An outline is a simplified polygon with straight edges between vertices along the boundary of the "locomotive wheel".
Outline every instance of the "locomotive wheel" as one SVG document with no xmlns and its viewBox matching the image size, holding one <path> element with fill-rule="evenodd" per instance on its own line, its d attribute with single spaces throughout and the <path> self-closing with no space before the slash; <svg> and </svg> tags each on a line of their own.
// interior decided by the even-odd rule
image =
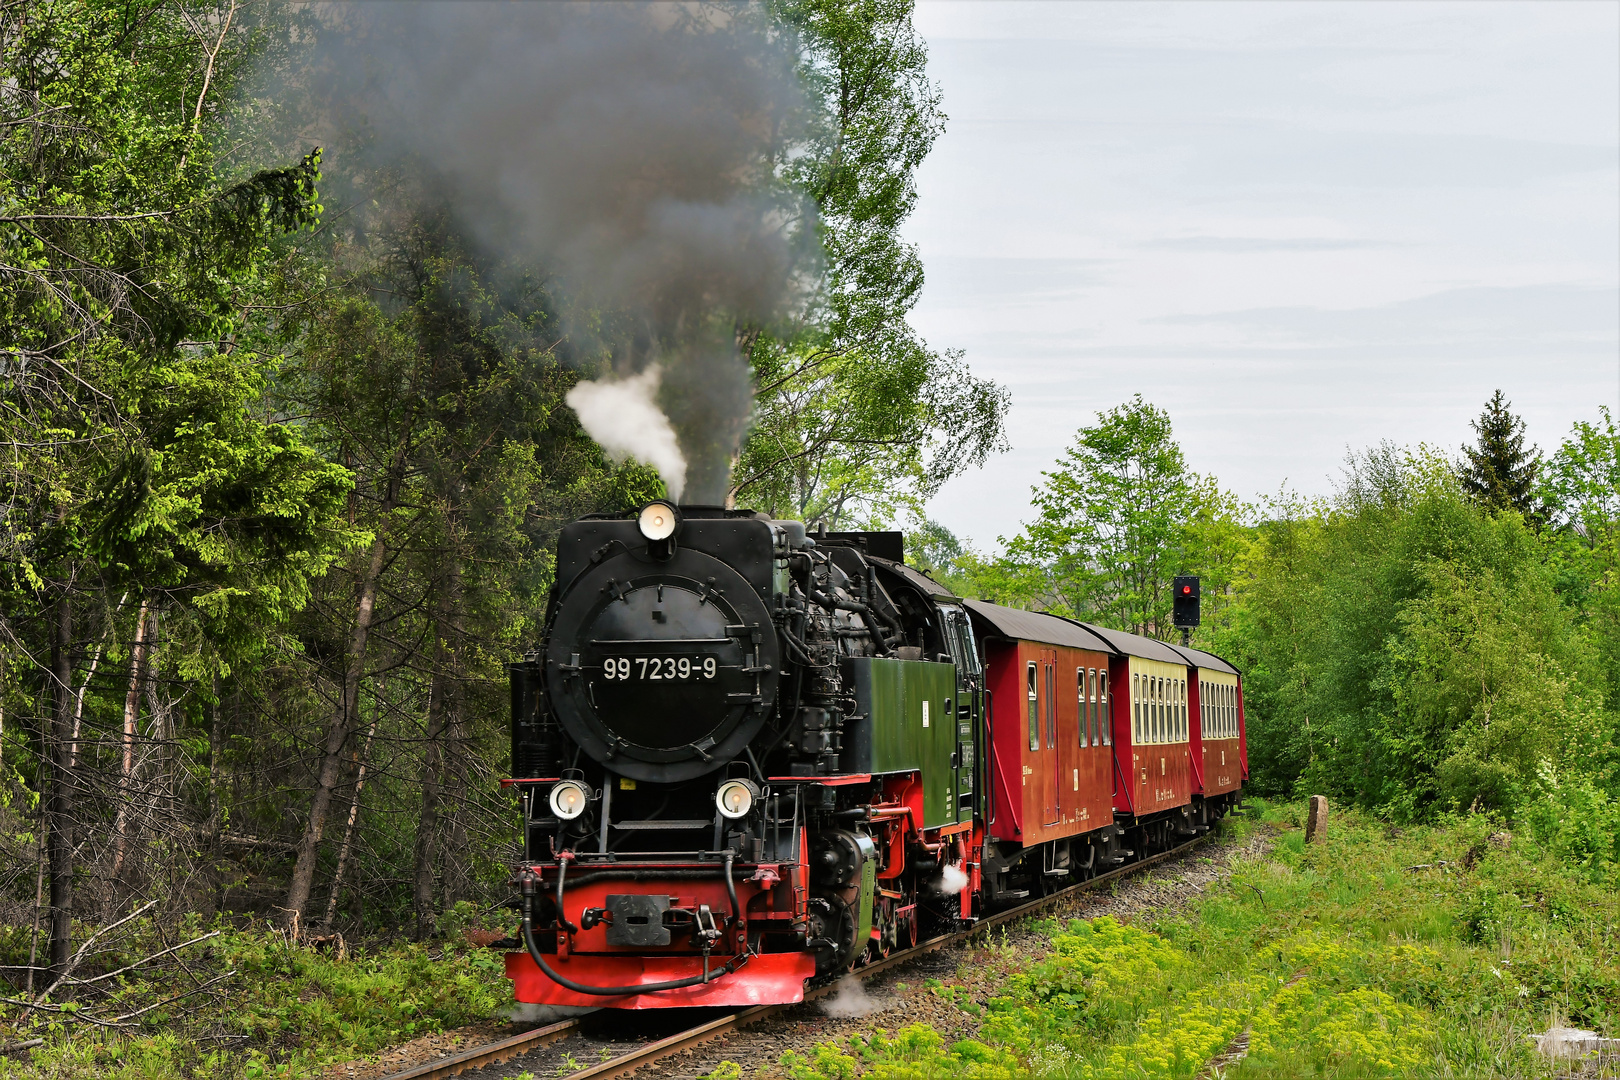
<svg viewBox="0 0 1620 1080">
<path fill-rule="evenodd" d="M 813 897 L 810 925 L 812 944 L 816 954 L 817 975 L 852 970 L 866 955 L 866 943 L 855 942 L 857 926 L 853 907 L 834 896 Z"/>
<path fill-rule="evenodd" d="M 893 901 L 887 897 L 881 897 L 874 911 L 876 936 L 870 944 L 869 959 L 878 960 L 889 956 L 898 943 L 900 932 Z"/>
</svg>

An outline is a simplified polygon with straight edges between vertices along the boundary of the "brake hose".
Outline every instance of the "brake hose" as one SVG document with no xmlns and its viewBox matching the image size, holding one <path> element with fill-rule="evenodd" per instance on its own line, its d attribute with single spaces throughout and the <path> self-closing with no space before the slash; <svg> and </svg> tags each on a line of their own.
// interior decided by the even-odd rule
<svg viewBox="0 0 1620 1080">
<path fill-rule="evenodd" d="M 535 879 L 531 871 L 521 878 L 520 885 L 522 893 L 522 935 L 525 946 L 530 956 L 545 975 L 561 986 L 577 993 L 598 996 L 625 996 L 683 988 L 706 983 L 735 971 L 748 959 L 747 955 L 736 956 L 718 971 L 677 980 L 620 987 L 599 987 L 576 982 L 559 974 L 549 966 L 534 940 L 532 922 L 532 908 L 535 890 Z M 562 882 L 560 873 L 558 893 L 558 923 L 562 926 L 568 925 L 562 915 Z"/>
</svg>

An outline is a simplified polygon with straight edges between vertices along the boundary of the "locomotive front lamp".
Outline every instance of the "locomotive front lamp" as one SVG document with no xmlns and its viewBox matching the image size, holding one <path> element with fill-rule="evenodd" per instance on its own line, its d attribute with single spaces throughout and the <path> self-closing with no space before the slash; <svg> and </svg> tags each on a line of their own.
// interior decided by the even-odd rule
<svg viewBox="0 0 1620 1080">
<path fill-rule="evenodd" d="M 756 786 L 747 780 L 736 779 L 725 782 L 717 791 L 716 801 L 720 814 L 729 820 L 738 820 L 749 813 L 758 794 Z"/>
<path fill-rule="evenodd" d="M 583 785 L 573 781 L 562 781 L 555 785 L 550 792 L 549 805 L 554 815 L 561 820 L 573 820 L 583 813 L 589 800 L 589 794 Z"/>
<path fill-rule="evenodd" d="M 668 538 L 674 533 L 678 520 L 678 513 L 674 507 L 664 502 L 654 501 L 643 508 L 640 512 L 638 520 L 638 528 L 642 535 L 650 541 L 660 541 Z"/>
</svg>

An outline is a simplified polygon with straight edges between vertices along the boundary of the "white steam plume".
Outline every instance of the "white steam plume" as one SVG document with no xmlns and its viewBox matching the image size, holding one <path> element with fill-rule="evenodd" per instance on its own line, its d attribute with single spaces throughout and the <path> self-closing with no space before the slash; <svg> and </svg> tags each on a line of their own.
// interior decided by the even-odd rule
<svg viewBox="0 0 1620 1080">
<path fill-rule="evenodd" d="M 664 481 L 671 499 L 680 500 L 686 484 L 687 464 L 672 425 L 656 399 L 662 372 L 660 367 L 654 363 L 639 374 L 624 378 L 580 382 L 567 393 L 566 402 L 578 415 L 585 430 L 616 463 L 633 459 L 654 467 Z"/>
<path fill-rule="evenodd" d="M 945 895 L 958 895 L 966 888 L 969 882 L 969 876 L 961 869 L 953 864 L 946 864 L 942 869 L 939 879 L 934 883 L 934 888 L 939 892 Z"/>
<path fill-rule="evenodd" d="M 850 1018 L 863 1017 L 882 1010 L 885 1004 L 868 996 L 861 979 L 853 975 L 847 975 L 840 981 L 833 996 L 820 1003 L 820 1009 L 826 1015 L 837 1018 Z"/>
</svg>

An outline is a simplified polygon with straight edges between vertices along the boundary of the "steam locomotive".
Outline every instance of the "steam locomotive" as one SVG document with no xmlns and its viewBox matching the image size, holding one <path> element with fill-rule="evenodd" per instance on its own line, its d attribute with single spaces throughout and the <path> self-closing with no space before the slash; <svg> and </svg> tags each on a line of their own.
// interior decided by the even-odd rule
<svg viewBox="0 0 1620 1080">
<path fill-rule="evenodd" d="M 654 502 L 633 515 L 584 517 L 562 529 L 541 647 L 511 666 L 513 778 L 522 817 L 523 858 L 513 874 L 522 914 L 521 950 L 507 953 L 506 969 L 518 1001 L 560 1007 L 737 1006 L 801 1001 L 807 982 L 831 978 L 999 907 L 1054 890 L 1202 832 L 1237 803 L 1247 768 L 1239 674 L 1210 654 L 1044 615 L 959 598 L 904 562 L 900 533 L 808 533 L 803 523 L 738 510 Z"/>
</svg>

